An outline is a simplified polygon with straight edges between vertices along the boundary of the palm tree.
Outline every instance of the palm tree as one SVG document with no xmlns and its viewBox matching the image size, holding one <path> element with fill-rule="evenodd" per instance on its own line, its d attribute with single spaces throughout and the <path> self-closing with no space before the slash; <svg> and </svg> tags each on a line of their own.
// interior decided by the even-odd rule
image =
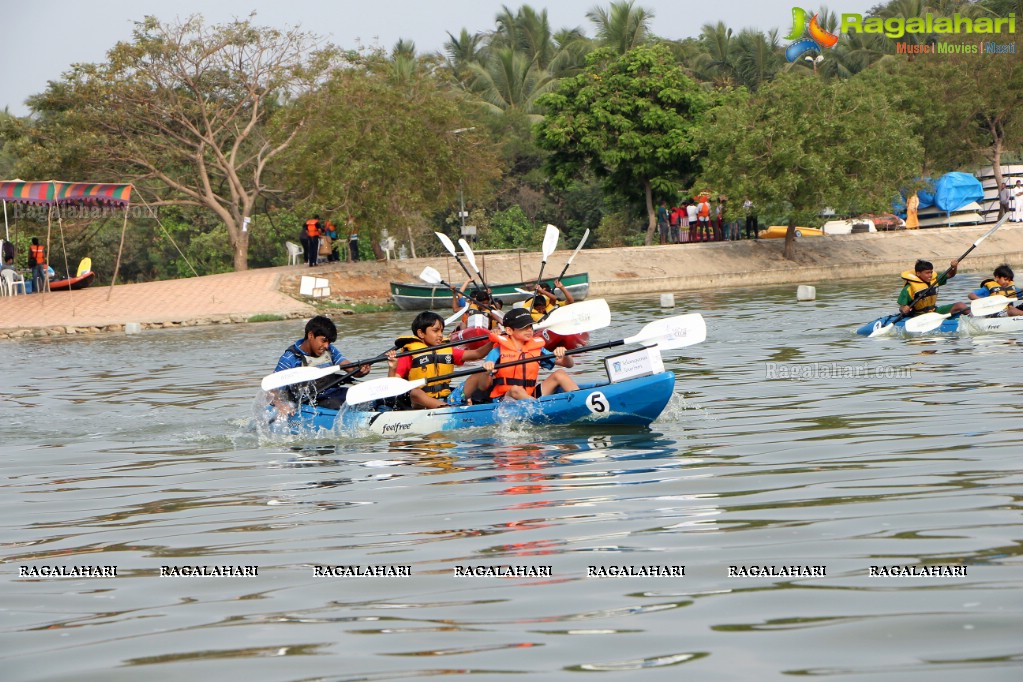
<svg viewBox="0 0 1023 682">
<path fill-rule="evenodd" d="M 736 84 L 738 80 L 734 60 L 733 49 L 735 41 L 732 30 L 720 21 L 715 24 L 705 24 L 702 28 L 699 40 L 704 53 L 698 57 L 694 67 L 697 74 L 702 80 L 710 81 L 719 86 Z"/>
<path fill-rule="evenodd" d="M 488 108 L 495 113 L 518 111 L 540 119 L 540 112 L 536 104 L 536 99 L 553 88 L 557 80 L 546 70 L 541 68 L 524 53 L 509 47 L 499 47 L 490 51 L 489 57 L 485 64 L 474 63 L 469 66 L 472 76 L 471 91 L 477 94 Z"/>
<path fill-rule="evenodd" d="M 595 25 L 597 41 L 603 45 L 612 47 L 619 54 L 623 54 L 631 49 L 647 42 L 650 36 L 649 25 L 654 16 L 653 11 L 635 7 L 635 0 L 623 0 L 619 2 L 612 2 L 607 9 L 596 6 L 585 15 Z"/>
<path fill-rule="evenodd" d="M 470 34 L 464 27 L 457 38 L 449 32 L 449 39 L 444 45 L 447 63 L 456 80 L 466 83 L 470 77 L 469 66 L 474 63 L 479 63 L 485 61 L 484 35 L 478 33 Z"/>
<path fill-rule="evenodd" d="M 738 83 L 752 90 L 756 90 L 762 84 L 772 79 L 783 68 L 785 63 L 778 37 L 777 29 L 766 34 L 752 29 L 744 29 L 733 43 L 731 60 Z"/>
</svg>

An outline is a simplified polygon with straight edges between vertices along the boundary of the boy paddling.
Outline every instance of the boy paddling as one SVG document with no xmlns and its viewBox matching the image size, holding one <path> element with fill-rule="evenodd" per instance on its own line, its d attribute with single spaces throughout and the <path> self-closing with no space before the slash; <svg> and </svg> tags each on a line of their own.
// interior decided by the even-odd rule
<svg viewBox="0 0 1023 682">
<path fill-rule="evenodd" d="M 1009 265 L 1003 264 L 994 269 L 992 278 L 983 280 L 980 287 L 969 294 L 969 299 L 976 300 L 995 295 L 1000 295 L 1012 299 L 1018 299 L 1019 293 L 1014 284 L 1014 273 Z M 1023 315 L 1023 311 L 1010 304 L 1005 310 L 988 316 L 991 317 L 1018 316 Z"/>
<path fill-rule="evenodd" d="M 956 315 L 969 310 L 969 306 L 961 302 L 939 306 L 937 304 L 937 287 L 946 284 L 948 280 L 954 277 L 957 271 L 958 260 L 952 260 L 948 271 L 939 277 L 935 277 L 933 264 L 921 259 L 916 262 L 913 272 L 907 271 L 901 274 L 905 284 L 898 297 L 898 303 L 901 314 L 912 317 L 929 312 Z"/>
</svg>

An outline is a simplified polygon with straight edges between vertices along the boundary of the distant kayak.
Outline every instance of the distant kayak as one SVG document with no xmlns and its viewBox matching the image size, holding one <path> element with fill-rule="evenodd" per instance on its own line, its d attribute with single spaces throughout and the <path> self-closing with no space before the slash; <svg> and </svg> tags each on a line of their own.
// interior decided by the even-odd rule
<svg viewBox="0 0 1023 682">
<path fill-rule="evenodd" d="M 50 281 L 49 288 L 51 291 L 64 290 L 78 290 L 86 288 L 92 284 L 96 274 L 92 271 L 88 271 L 75 277 L 59 280 Z"/>
</svg>

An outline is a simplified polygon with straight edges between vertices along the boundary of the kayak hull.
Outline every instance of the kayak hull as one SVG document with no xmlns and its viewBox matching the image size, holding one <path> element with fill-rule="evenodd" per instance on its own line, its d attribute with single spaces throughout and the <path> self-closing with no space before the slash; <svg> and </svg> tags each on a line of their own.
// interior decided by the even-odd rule
<svg viewBox="0 0 1023 682">
<path fill-rule="evenodd" d="M 508 423 L 543 425 L 648 426 L 662 413 L 674 392 L 675 376 L 670 371 L 612 383 L 594 383 L 581 386 L 578 391 L 557 393 L 534 400 L 507 401 L 481 405 L 454 406 L 431 410 L 378 410 L 365 405 L 336 410 L 305 405 L 283 425 L 288 432 L 295 433 L 323 430 L 337 431 L 346 435 L 363 435 L 367 433 L 385 436 L 421 435 Z"/>
<path fill-rule="evenodd" d="M 985 317 L 976 317 L 965 315 L 945 319 L 940 326 L 925 333 L 929 334 L 976 333 L 1015 333 L 1023 331 L 1023 316 Z M 879 330 L 897 319 L 898 315 L 893 314 L 882 317 L 864 325 L 857 330 L 857 334 L 864 336 L 870 336 L 875 330 Z M 898 320 L 887 333 L 907 334 L 904 329 L 905 320 Z"/>
</svg>

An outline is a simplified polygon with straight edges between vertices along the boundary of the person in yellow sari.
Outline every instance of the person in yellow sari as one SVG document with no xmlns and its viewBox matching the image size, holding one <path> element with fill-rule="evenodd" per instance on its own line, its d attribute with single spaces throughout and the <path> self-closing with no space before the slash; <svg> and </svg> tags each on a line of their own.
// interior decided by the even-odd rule
<svg viewBox="0 0 1023 682">
<path fill-rule="evenodd" d="M 906 229 L 918 229 L 920 226 L 918 217 L 919 199 L 915 191 L 910 194 L 907 200 L 907 204 L 906 208 L 907 212 L 906 221 Z"/>
</svg>

